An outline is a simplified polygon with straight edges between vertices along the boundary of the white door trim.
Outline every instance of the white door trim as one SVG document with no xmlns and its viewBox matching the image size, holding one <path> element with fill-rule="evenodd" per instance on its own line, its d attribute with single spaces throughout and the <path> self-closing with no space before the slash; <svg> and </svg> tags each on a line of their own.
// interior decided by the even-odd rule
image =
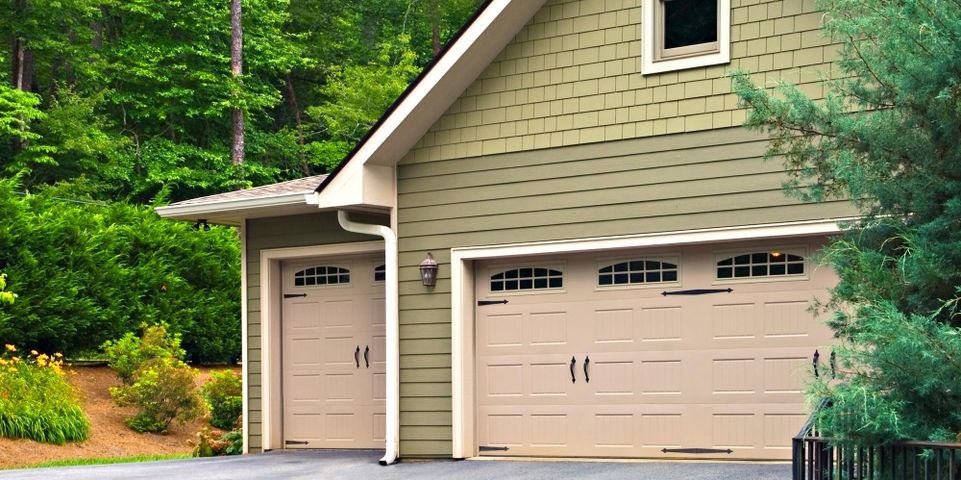
<svg viewBox="0 0 961 480">
<path fill-rule="evenodd" d="M 282 363 L 280 358 L 282 337 L 280 329 L 281 309 L 281 261 L 305 258 L 324 257 L 353 254 L 384 252 L 384 241 L 365 241 L 360 242 L 260 250 L 261 368 L 262 434 L 262 447 L 265 451 L 284 448 L 282 432 L 283 417 L 282 406 Z"/>
<path fill-rule="evenodd" d="M 783 238 L 841 233 L 843 223 L 853 221 L 856 217 L 840 218 L 690 230 L 622 236 L 453 248 L 451 249 L 452 389 L 452 458 L 470 458 L 478 455 L 475 429 L 474 350 L 474 261 L 484 259 L 581 252 L 674 245 L 683 245 L 755 239 Z"/>
</svg>

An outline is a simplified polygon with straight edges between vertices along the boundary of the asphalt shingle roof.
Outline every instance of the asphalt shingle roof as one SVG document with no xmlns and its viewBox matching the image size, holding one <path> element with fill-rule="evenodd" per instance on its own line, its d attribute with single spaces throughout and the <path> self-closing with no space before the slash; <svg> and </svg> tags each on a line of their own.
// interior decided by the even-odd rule
<svg viewBox="0 0 961 480">
<path fill-rule="evenodd" d="M 197 205 L 271 197 L 280 195 L 301 193 L 306 194 L 313 193 L 328 175 L 325 174 L 251 188 L 190 199 L 174 203 L 169 206 L 180 206 Z"/>
</svg>

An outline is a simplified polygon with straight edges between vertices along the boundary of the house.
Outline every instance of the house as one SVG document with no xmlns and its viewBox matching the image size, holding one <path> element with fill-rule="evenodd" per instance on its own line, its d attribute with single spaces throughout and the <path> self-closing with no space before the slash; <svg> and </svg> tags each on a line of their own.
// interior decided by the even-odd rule
<svg viewBox="0 0 961 480">
<path fill-rule="evenodd" d="M 732 67 L 750 70 L 758 81 L 786 79 L 816 96 L 823 92 L 819 72 L 829 72 L 837 49 L 821 35 L 813 0 L 489 0 L 384 116 L 338 170 L 326 175 L 187 201 L 156 209 L 164 217 L 238 226 L 243 243 L 244 429 L 247 452 L 297 448 L 386 448 L 383 464 L 402 457 L 549 456 L 758 459 L 789 459 L 791 439 L 808 416 L 801 394 L 813 353 L 831 342 L 830 331 L 808 311 L 814 297 L 824 297 L 837 278 L 813 259 L 821 243 L 856 211 L 845 202 L 804 204 L 783 195 L 781 162 L 763 160 L 767 138 L 739 127 L 745 117 L 725 75 Z M 435 286 L 424 286 L 419 267 L 430 253 L 440 265 Z"/>
</svg>

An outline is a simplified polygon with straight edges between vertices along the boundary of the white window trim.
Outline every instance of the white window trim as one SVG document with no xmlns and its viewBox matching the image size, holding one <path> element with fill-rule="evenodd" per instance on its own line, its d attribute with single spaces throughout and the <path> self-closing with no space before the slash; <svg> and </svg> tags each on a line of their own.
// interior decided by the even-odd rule
<svg viewBox="0 0 961 480">
<path fill-rule="evenodd" d="M 646 75 L 714 65 L 730 63 L 731 41 L 731 0 L 719 0 L 719 29 L 718 34 L 719 50 L 715 52 L 680 58 L 655 61 L 656 47 L 655 37 L 657 33 L 655 17 L 655 7 L 658 0 L 645 0 L 643 9 L 642 30 L 642 43 L 643 47 L 642 58 L 642 74 Z"/>
<path fill-rule="evenodd" d="M 474 318 L 475 260 L 507 259 L 512 257 L 606 251 L 633 248 L 650 248 L 733 241 L 831 235 L 843 231 L 842 223 L 857 220 L 857 216 L 840 218 L 715 228 L 610 237 L 455 248 L 451 249 L 451 309 L 452 331 L 451 342 L 452 384 L 452 458 L 470 458 L 478 455 L 475 422 L 475 357 Z"/>
</svg>

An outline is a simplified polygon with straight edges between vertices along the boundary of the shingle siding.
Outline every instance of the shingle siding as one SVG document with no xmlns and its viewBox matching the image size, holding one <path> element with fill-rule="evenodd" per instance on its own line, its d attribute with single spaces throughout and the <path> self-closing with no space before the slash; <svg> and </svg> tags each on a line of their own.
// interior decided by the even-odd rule
<svg viewBox="0 0 961 480">
<path fill-rule="evenodd" d="M 742 124 L 745 114 L 732 91 L 728 71 L 737 68 L 751 72 L 756 81 L 766 84 L 779 78 L 799 84 L 805 92 L 820 98 L 823 92 L 818 72 L 831 72 L 830 61 L 835 58 L 836 48 L 819 31 L 822 14 L 814 10 L 813 0 L 732 0 L 732 60 L 730 64 L 641 76 L 641 0 L 553 0 L 548 2 L 407 156 L 406 162 L 432 161 L 730 127 Z"/>
</svg>

